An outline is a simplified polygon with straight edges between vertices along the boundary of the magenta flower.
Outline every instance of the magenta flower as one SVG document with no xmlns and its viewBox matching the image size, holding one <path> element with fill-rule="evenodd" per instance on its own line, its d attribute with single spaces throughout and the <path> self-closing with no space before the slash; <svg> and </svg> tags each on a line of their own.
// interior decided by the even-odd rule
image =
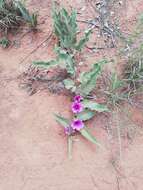
<svg viewBox="0 0 143 190">
<path fill-rule="evenodd" d="M 79 102 L 73 102 L 72 105 L 72 109 L 73 113 L 79 113 L 83 111 L 83 105 Z"/>
<path fill-rule="evenodd" d="M 74 133 L 76 131 L 70 126 L 65 128 L 65 133 L 66 135 L 70 135 Z"/>
<path fill-rule="evenodd" d="M 76 102 L 81 102 L 79 101 L 83 100 L 82 96 L 78 95 L 77 94 L 74 98 L 75 103 Z"/>
<path fill-rule="evenodd" d="M 72 122 L 71 126 L 73 129 L 78 131 L 84 127 L 84 124 L 82 120 L 76 119 Z"/>
</svg>

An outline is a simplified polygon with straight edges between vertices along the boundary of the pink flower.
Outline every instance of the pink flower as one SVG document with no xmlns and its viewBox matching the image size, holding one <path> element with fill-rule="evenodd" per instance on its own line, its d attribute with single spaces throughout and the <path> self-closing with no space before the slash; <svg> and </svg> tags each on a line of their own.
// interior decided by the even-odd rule
<svg viewBox="0 0 143 190">
<path fill-rule="evenodd" d="M 71 126 L 73 129 L 78 131 L 84 127 L 84 124 L 82 120 L 76 119 L 72 122 Z"/>
<path fill-rule="evenodd" d="M 77 94 L 74 98 L 75 103 L 76 102 L 81 102 L 79 101 L 83 100 L 82 96 L 78 95 Z"/>
<path fill-rule="evenodd" d="M 84 109 L 82 104 L 78 102 L 73 102 L 72 105 L 72 109 L 73 113 L 79 113 L 83 111 L 83 109 Z"/>
</svg>

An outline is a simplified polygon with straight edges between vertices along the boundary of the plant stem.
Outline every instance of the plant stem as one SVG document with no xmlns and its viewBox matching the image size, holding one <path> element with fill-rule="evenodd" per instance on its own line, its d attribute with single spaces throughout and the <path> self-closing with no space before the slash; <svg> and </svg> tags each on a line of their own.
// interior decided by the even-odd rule
<svg viewBox="0 0 143 190">
<path fill-rule="evenodd" d="M 72 159 L 72 147 L 73 143 L 72 136 L 68 136 L 68 158 L 71 159 Z"/>
</svg>

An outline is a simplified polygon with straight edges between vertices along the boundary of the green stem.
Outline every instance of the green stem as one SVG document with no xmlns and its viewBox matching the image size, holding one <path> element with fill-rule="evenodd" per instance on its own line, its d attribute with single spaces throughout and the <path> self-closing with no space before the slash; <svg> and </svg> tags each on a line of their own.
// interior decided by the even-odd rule
<svg viewBox="0 0 143 190">
<path fill-rule="evenodd" d="M 73 143 L 72 136 L 68 136 L 68 158 L 71 159 L 72 159 L 72 145 Z"/>
</svg>

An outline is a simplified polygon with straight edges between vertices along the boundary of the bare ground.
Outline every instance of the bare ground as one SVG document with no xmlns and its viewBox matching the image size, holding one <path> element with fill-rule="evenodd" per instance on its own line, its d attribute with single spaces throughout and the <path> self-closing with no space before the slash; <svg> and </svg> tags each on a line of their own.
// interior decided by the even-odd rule
<svg viewBox="0 0 143 190">
<path fill-rule="evenodd" d="M 45 41 L 45 40 L 49 35 L 51 31 L 50 18 L 51 3 L 47 1 L 38 1 L 34 0 L 29 2 L 29 7 L 34 8 L 39 10 L 40 18 L 40 23 L 39 28 L 42 31 L 34 35 L 30 33 L 26 34 L 20 41 L 19 46 L 19 40 L 23 34 L 15 36 L 17 48 L 16 46 L 7 50 L 0 49 L 0 189 L 3 190 L 94 190 L 141 190 L 143 177 L 143 135 L 142 131 L 143 123 L 142 110 L 134 107 L 128 106 L 123 107 L 123 110 L 128 109 L 130 114 L 129 121 L 128 120 L 123 123 L 124 127 L 134 125 L 137 130 L 133 130 L 133 134 L 129 137 L 123 133 L 120 148 L 118 138 L 112 134 L 109 129 L 114 127 L 121 124 L 116 121 L 120 121 L 124 118 L 119 114 L 115 114 L 112 118 L 107 118 L 99 115 L 88 125 L 92 132 L 106 148 L 104 151 L 95 146 L 90 144 L 80 137 L 76 136 L 75 140 L 72 160 L 68 160 L 66 152 L 66 139 L 61 128 L 57 124 L 54 120 L 53 114 L 58 112 L 68 116 L 70 114 L 67 108 L 70 104 L 69 98 L 65 96 L 54 95 L 46 91 L 39 91 L 32 96 L 29 96 L 26 91 L 20 88 L 18 77 L 28 66 L 34 60 L 39 59 L 43 60 L 53 57 L 52 49 L 54 45 L 54 40 Z M 121 9 L 122 15 L 119 17 L 121 21 L 121 25 L 126 32 L 135 25 L 138 14 L 143 11 L 143 0 L 126 1 L 126 8 Z M 110 53 L 109 57 L 116 57 L 116 50 L 107 50 L 93 54 L 93 57 L 87 60 L 97 59 Z M 83 1 L 64 1 L 64 4 L 68 7 L 73 4 L 78 10 L 88 5 Z M 43 41 L 45 42 L 35 51 L 32 51 Z"/>
</svg>

